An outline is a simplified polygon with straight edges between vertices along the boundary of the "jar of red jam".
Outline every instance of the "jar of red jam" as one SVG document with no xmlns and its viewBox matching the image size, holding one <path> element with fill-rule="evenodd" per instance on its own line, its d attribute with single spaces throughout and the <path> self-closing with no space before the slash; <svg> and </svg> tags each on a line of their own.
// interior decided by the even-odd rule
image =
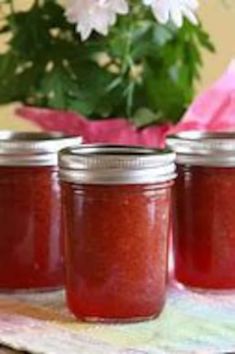
<svg viewBox="0 0 235 354">
<path fill-rule="evenodd" d="M 174 153 L 164 150 L 147 149 L 140 147 L 93 145 L 84 145 L 77 148 L 64 149 L 60 154 L 60 174 L 62 181 L 62 196 L 65 220 L 66 256 L 67 278 L 66 285 L 68 306 L 79 319 L 90 321 L 109 321 L 113 322 L 134 321 L 156 317 L 161 311 L 165 300 L 166 286 L 169 221 L 171 199 L 171 189 L 175 175 Z"/>
<path fill-rule="evenodd" d="M 235 169 L 235 133 L 213 133 L 185 132 L 168 138 L 168 143 L 177 153 L 177 177 L 174 192 L 174 239 L 175 273 L 176 280 L 188 287 L 217 290 L 235 289 Z"/>
<path fill-rule="evenodd" d="M 26 133 L 22 132 L 16 133 L 1 131 L 0 136 L 0 290 L 35 289 L 43 290 L 61 287 L 64 283 L 63 255 L 61 223 L 61 205 L 60 188 L 58 180 L 58 172 L 57 153 L 60 148 L 80 143 L 80 138 L 76 137 L 65 136 L 59 133 Z"/>
</svg>

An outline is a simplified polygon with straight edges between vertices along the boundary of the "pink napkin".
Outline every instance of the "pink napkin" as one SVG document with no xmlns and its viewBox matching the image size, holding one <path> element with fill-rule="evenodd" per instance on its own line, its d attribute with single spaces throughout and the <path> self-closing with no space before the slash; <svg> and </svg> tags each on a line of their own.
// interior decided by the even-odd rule
<svg viewBox="0 0 235 354">
<path fill-rule="evenodd" d="M 91 121 L 75 113 L 32 107 L 22 107 L 17 109 L 17 114 L 25 119 L 35 123 L 40 126 L 43 130 L 50 131 L 60 131 L 64 133 L 82 135 L 85 143 L 114 143 L 119 144 L 142 145 L 159 147 L 163 146 L 167 135 L 181 131 L 194 129 L 204 131 L 218 131 L 235 130 L 235 60 L 233 60 L 226 71 L 219 80 L 214 83 L 210 88 L 196 98 L 185 114 L 181 121 L 175 126 L 170 124 L 156 125 L 142 129 L 136 129 L 132 123 L 122 118 L 107 119 L 95 121 Z"/>
</svg>

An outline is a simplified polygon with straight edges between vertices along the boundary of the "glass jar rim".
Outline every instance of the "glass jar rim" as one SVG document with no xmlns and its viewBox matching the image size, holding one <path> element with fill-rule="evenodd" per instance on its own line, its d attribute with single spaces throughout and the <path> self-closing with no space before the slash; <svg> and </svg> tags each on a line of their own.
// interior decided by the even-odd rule
<svg viewBox="0 0 235 354">
<path fill-rule="evenodd" d="M 37 165 L 41 166 L 46 165 L 53 165 L 57 164 L 57 155 L 60 150 L 68 146 L 78 145 L 82 141 L 81 137 L 73 135 L 69 135 L 59 132 L 29 132 L 25 131 L 21 132 L 17 132 L 5 130 L 1 130 L 0 133 L 0 166 L 30 166 Z"/>
<path fill-rule="evenodd" d="M 67 148 L 60 151 L 59 156 L 60 176 L 62 180 L 78 183 L 93 184 L 127 184 L 164 182 L 175 178 L 175 153 L 168 149 L 157 149 L 140 146 L 118 145 L 96 144 L 85 144 L 80 146 Z"/>
<path fill-rule="evenodd" d="M 170 148 L 176 152 L 176 159 L 177 163 L 196 165 L 215 166 L 222 167 L 224 166 L 231 167 L 235 166 L 235 131 L 227 132 L 228 131 L 212 132 L 197 131 L 193 130 L 191 131 L 186 131 L 178 133 L 174 135 L 169 135 L 167 138 L 167 144 Z"/>
</svg>

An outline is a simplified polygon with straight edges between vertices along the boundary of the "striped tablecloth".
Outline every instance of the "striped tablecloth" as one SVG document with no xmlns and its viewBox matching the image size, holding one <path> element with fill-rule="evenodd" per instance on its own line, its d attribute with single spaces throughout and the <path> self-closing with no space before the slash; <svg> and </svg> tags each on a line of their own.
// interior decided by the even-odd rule
<svg viewBox="0 0 235 354">
<path fill-rule="evenodd" d="M 4 344 L 12 348 L 24 350 L 34 353 L 57 354 L 124 354 L 201 353 L 235 353 L 235 293 L 221 294 L 200 294 L 178 289 L 172 286 L 168 291 L 167 303 L 161 316 L 155 320 L 141 323 L 121 325 L 90 324 L 79 322 L 68 312 L 65 305 L 63 292 L 36 294 L 0 295 L 0 344 Z"/>
</svg>

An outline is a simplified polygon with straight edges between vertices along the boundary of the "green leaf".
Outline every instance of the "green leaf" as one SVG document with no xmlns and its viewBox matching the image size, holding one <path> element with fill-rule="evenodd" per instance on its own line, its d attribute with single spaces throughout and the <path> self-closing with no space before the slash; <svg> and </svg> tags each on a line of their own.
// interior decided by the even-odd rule
<svg viewBox="0 0 235 354">
<path fill-rule="evenodd" d="M 185 93 L 183 89 L 172 80 L 170 76 L 163 72 L 157 75 L 152 69 L 151 67 L 146 67 L 146 74 L 145 78 L 146 92 L 149 105 L 147 106 L 153 107 L 153 110 L 162 114 L 166 119 L 176 122 L 181 116 L 186 106 L 185 97 Z"/>
<path fill-rule="evenodd" d="M 145 107 L 141 107 L 143 108 L 139 108 L 135 113 L 132 119 L 131 119 L 138 128 L 141 128 L 150 125 L 154 123 L 160 122 L 162 117 L 160 113 L 155 113 L 147 108 Z"/>
<path fill-rule="evenodd" d="M 54 68 L 54 69 L 47 73 L 46 73 L 44 78 L 41 84 L 41 88 L 43 91 L 47 99 L 48 105 L 53 108 L 57 108 L 64 109 L 66 108 L 67 84 L 66 77 L 61 69 L 62 68 Z"/>
<path fill-rule="evenodd" d="M 8 80 L 8 78 L 14 76 L 17 67 L 18 61 L 19 59 L 14 55 L 10 52 L 8 52 L 8 53 L 0 55 L 0 77 L 3 82 Z"/>
<path fill-rule="evenodd" d="M 0 78 L 1 83 L 0 88 L 0 103 L 8 103 L 14 101 L 27 101 L 31 96 L 34 92 L 34 88 L 33 83 L 36 78 L 36 75 L 39 75 L 39 72 L 32 67 L 27 67 L 25 68 L 14 66 L 15 63 L 13 58 L 12 62 L 8 62 L 8 64 L 5 68 L 6 71 L 7 66 L 9 70 L 7 75 L 5 75 L 3 70 L 3 66 L 0 59 L 0 68 L 1 66 L 0 73 L 1 71 Z"/>
<path fill-rule="evenodd" d="M 160 25 L 155 25 L 154 28 L 153 39 L 157 46 L 163 46 L 173 39 L 174 35 L 174 31 L 170 28 L 170 26 L 165 25 L 165 26 L 158 24 Z"/>
</svg>

